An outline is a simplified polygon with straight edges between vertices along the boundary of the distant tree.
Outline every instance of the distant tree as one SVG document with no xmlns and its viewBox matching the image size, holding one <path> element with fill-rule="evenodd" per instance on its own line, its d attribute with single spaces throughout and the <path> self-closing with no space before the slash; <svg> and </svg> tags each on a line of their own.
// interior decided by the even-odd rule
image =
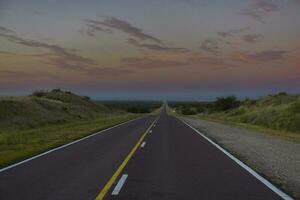
<svg viewBox="0 0 300 200">
<path fill-rule="evenodd" d="M 196 111 L 198 113 L 203 113 L 205 110 L 206 109 L 202 106 L 197 106 Z"/>
<path fill-rule="evenodd" d="M 280 92 L 276 95 L 281 96 L 286 96 L 288 94 L 285 92 Z"/>
<path fill-rule="evenodd" d="M 224 111 L 238 107 L 240 104 L 240 103 L 236 98 L 235 96 L 230 96 L 226 97 L 218 97 L 216 101 L 215 102 L 215 110 L 218 111 Z"/>
<path fill-rule="evenodd" d="M 59 88 L 55 88 L 57 89 L 53 89 L 52 92 L 59 92 L 63 91 Z"/>
<path fill-rule="evenodd" d="M 37 97 L 41 97 L 47 92 L 43 90 L 37 90 L 33 92 L 32 95 L 33 96 Z"/>
<path fill-rule="evenodd" d="M 84 99 L 89 100 L 90 100 L 90 97 L 88 96 L 83 96 Z"/>
<path fill-rule="evenodd" d="M 183 107 L 181 112 L 182 112 L 183 115 L 194 115 L 198 113 L 194 110 L 188 107 Z"/>
</svg>

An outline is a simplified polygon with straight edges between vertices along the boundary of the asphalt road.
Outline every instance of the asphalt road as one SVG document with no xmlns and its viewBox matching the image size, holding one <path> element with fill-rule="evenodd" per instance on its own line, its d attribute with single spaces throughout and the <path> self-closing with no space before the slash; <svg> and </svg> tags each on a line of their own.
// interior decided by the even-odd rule
<svg viewBox="0 0 300 200">
<path fill-rule="evenodd" d="M 281 199 L 278 195 L 239 165 L 185 124 L 174 117 L 167 115 L 164 108 L 159 118 L 154 125 L 150 126 L 155 119 L 149 116 L 112 129 L 103 133 L 21 165 L 0 173 L 0 200 L 24 199 L 41 199 L 45 200 L 50 199 L 86 199 L 107 199 L 140 200 L 164 199 L 179 200 L 220 199 L 249 199 L 253 200 L 260 199 Z"/>
<path fill-rule="evenodd" d="M 146 136 L 144 147 L 139 149 L 122 173 L 128 175 L 126 180 L 118 195 L 111 195 L 113 190 L 108 192 L 106 199 L 138 200 L 143 199 L 173 200 L 180 199 L 178 200 L 220 199 L 224 200 L 243 199 L 259 200 L 281 199 L 281 198 L 244 169 L 234 162 L 222 152 L 198 134 L 192 129 L 174 117 L 168 115 L 164 111 L 151 133 Z"/>
<path fill-rule="evenodd" d="M 128 153 L 155 118 L 155 117 L 148 116 L 128 123 L 109 130 L 67 147 L 53 152 L 31 161 L 0 173 L 0 200 L 78 200 L 85 200 L 94 199 L 123 160 Z"/>
</svg>

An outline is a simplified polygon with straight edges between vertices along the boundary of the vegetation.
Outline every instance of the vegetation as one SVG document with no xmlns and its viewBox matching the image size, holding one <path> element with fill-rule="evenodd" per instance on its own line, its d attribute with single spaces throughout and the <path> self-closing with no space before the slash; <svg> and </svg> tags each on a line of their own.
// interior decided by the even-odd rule
<svg viewBox="0 0 300 200">
<path fill-rule="evenodd" d="M 189 115 L 195 115 L 199 113 L 208 112 L 208 110 L 211 110 L 213 106 L 213 103 L 211 102 L 168 102 L 168 106 L 175 109 L 175 110 L 178 114 Z"/>
<path fill-rule="evenodd" d="M 106 117 L 99 117 L 94 119 L 88 120 L 78 120 L 64 123 L 54 124 L 43 126 L 38 128 L 28 129 L 16 131 L 12 131 L 4 132 L 0 133 L 0 167 L 6 166 L 15 162 L 40 153 L 52 148 L 59 146 L 77 139 L 81 138 L 90 134 L 137 117 L 136 115 L 128 114 L 126 115 L 118 115 Z"/>
<path fill-rule="evenodd" d="M 193 110 L 192 114 L 209 119 L 215 119 L 230 122 L 242 123 L 264 127 L 269 129 L 287 131 L 289 132 L 300 133 L 300 95 L 291 95 L 284 93 L 279 93 L 275 95 L 271 95 L 257 99 L 257 100 L 246 99 L 242 101 L 238 101 L 235 97 L 219 97 L 215 102 L 207 103 L 196 102 L 184 103 L 169 103 L 170 106 L 175 108 L 176 112 L 180 114 L 185 114 L 192 115 L 185 110 Z"/>
<path fill-rule="evenodd" d="M 59 89 L 55 89 L 50 91 L 35 91 L 31 96 L 17 97 L 4 97 L 0 98 L 0 165 L 1 167 L 53 148 L 88 135 L 92 133 L 131 119 L 138 117 L 140 115 L 131 114 L 111 109 L 99 103 L 91 101 L 89 97 L 85 97 L 79 96 L 67 91 L 63 91 Z"/>
<path fill-rule="evenodd" d="M 50 91 L 38 91 L 29 96 L 19 97 L 4 97 L 0 98 L 0 133 L 9 130 L 16 130 L 29 128 L 33 128 L 45 125 L 60 123 L 62 123 L 79 119 L 92 119 L 100 115 L 106 115 L 110 113 L 109 109 L 101 104 L 97 104 L 87 98 L 76 95 L 69 92 L 65 92 L 58 89 Z"/>
<path fill-rule="evenodd" d="M 162 103 L 161 101 L 99 101 L 99 103 L 113 110 L 123 111 L 131 113 L 150 113 L 161 107 Z"/>
<path fill-rule="evenodd" d="M 215 111 L 225 111 L 236 108 L 240 105 L 240 102 L 236 99 L 237 98 L 233 96 L 230 96 L 226 97 L 218 97 L 214 104 L 215 108 L 214 107 Z"/>
</svg>

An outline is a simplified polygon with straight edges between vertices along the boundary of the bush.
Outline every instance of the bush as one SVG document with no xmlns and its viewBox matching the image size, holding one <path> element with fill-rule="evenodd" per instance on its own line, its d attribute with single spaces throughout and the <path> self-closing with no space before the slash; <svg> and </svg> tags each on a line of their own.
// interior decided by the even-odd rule
<svg viewBox="0 0 300 200">
<path fill-rule="evenodd" d="M 182 114 L 185 115 L 194 115 L 198 113 L 194 110 L 190 108 L 186 107 L 182 108 Z"/>
<path fill-rule="evenodd" d="M 203 113 L 205 110 L 205 108 L 201 106 L 198 106 L 196 110 L 197 113 Z"/>
<path fill-rule="evenodd" d="M 31 96 L 40 97 L 44 96 L 46 92 L 47 91 L 41 90 L 37 90 L 33 92 Z"/>
<path fill-rule="evenodd" d="M 62 90 L 58 88 L 54 89 L 53 88 L 52 92 L 57 93 L 62 92 Z"/>
<path fill-rule="evenodd" d="M 226 111 L 231 109 L 236 108 L 240 105 L 240 103 L 236 98 L 235 96 L 229 96 L 227 97 L 218 97 L 214 105 L 216 111 Z"/>
<path fill-rule="evenodd" d="M 83 98 L 87 100 L 91 100 L 89 96 L 83 96 Z"/>
<path fill-rule="evenodd" d="M 151 111 L 151 110 L 147 108 L 137 107 L 130 107 L 126 109 L 127 112 L 134 113 L 150 113 Z"/>
</svg>

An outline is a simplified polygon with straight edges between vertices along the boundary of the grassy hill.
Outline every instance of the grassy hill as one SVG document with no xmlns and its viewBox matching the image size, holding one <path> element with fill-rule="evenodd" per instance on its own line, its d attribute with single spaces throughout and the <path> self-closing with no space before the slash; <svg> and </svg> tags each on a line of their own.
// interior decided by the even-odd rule
<svg viewBox="0 0 300 200">
<path fill-rule="evenodd" d="M 181 103 L 170 103 L 170 106 L 175 108 L 177 113 L 187 115 L 195 115 L 199 117 L 210 119 L 215 119 L 223 121 L 241 123 L 263 127 L 275 130 L 279 130 L 297 133 L 300 133 L 300 95 L 295 95 L 283 93 L 277 93 L 279 94 L 265 96 L 255 100 L 247 99 L 240 101 L 233 97 L 219 97 L 215 102 L 203 103 L 199 102 Z"/>
<path fill-rule="evenodd" d="M 57 89 L 50 91 L 38 91 L 29 96 L 19 97 L 4 97 L 0 98 L 0 126 L 1 130 L 9 130 L 31 128 L 56 123 L 61 123 L 78 119 L 91 119 L 97 117 L 97 116 L 109 113 L 109 109 L 101 104 L 96 104 L 87 97 L 78 96 L 70 92 L 67 92 Z"/>
<path fill-rule="evenodd" d="M 247 100 L 242 102 L 240 106 L 234 109 L 216 114 L 213 114 L 217 117 L 222 119 L 227 118 L 232 121 L 262 126 L 273 129 L 278 130 L 282 130 L 300 133 L 300 95 L 288 95 L 284 93 L 274 95 L 270 95 L 266 97 L 261 98 L 255 101 L 251 100 Z"/>
<path fill-rule="evenodd" d="M 112 126 L 141 116 L 137 114 L 130 114 L 123 111 L 113 110 L 101 104 L 93 102 L 89 98 L 76 95 L 72 93 L 57 89 L 50 91 L 40 91 L 36 92 L 31 95 L 22 97 L 0 97 L 0 167 L 2 167 L 53 148 L 83 137 L 98 131 Z"/>
</svg>

